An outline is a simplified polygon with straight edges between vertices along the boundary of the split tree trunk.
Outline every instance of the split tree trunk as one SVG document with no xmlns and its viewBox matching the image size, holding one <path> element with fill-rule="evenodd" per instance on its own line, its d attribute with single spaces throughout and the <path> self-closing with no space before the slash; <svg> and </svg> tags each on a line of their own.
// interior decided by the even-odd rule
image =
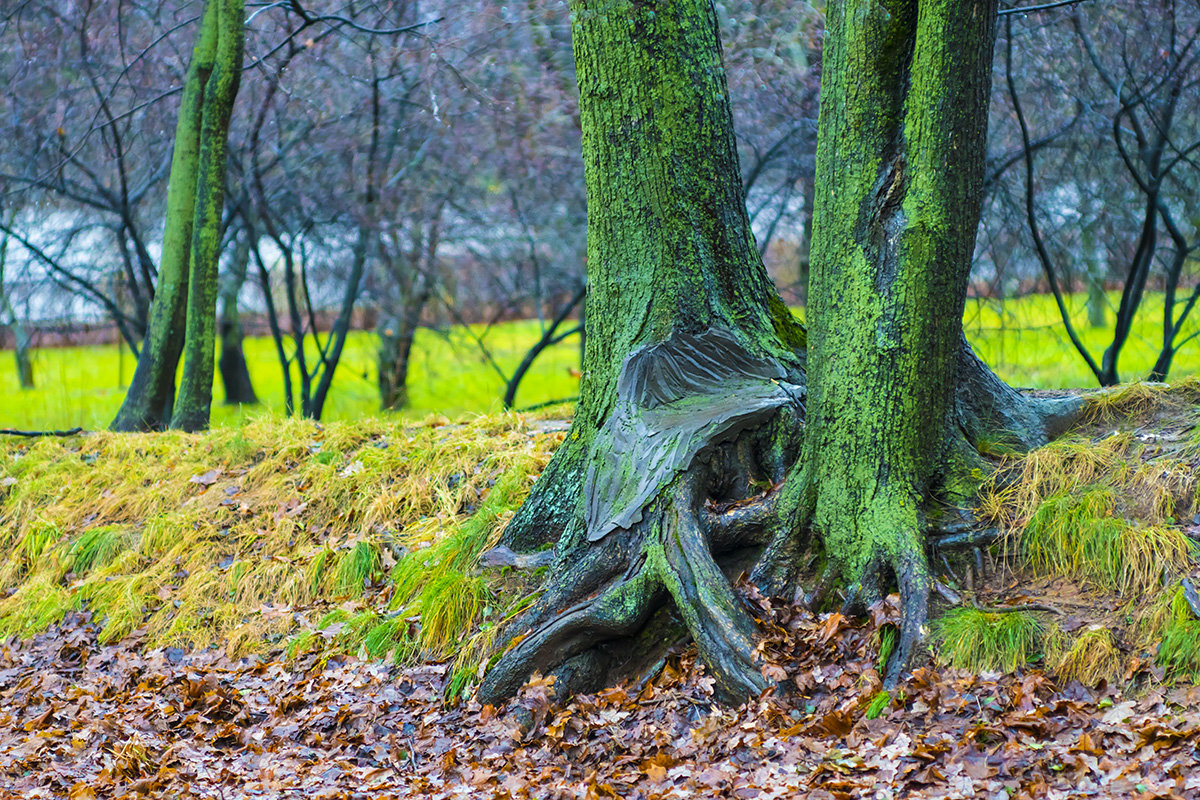
<svg viewBox="0 0 1200 800">
<path fill-rule="evenodd" d="M 755 625 L 736 598 L 727 577 L 746 569 L 765 594 L 797 598 L 804 552 L 820 549 L 858 608 L 899 584 L 905 613 L 900 647 L 888 674 L 898 678 L 921 635 L 928 591 L 926 510 L 932 500 L 961 499 L 980 460 L 973 444 L 984 433 L 1006 432 L 1014 444 L 1039 445 L 1075 408 L 1032 403 L 1000 382 L 971 352 L 960 327 L 979 206 L 995 0 L 939 0 L 918 4 L 856 0 L 830 5 L 824 71 L 808 333 L 793 319 L 771 285 L 752 241 L 742 194 L 712 0 L 636 3 L 629 0 L 575 0 L 572 11 L 588 194 L 589 325 L 581 400 L 570 433 L 505 535 L 516 546 L 555 536 L 557 560 L 540 601 L 510 627 L 510 643 L 479 689 L 485 703 L 508 697 L 535 669 L 554 675 L 559 696 L 592 688 L 645 663 L 653 648 L 685 629 L 726 699 L 742 700 L 772 685 L 755 659 Z"/>
<path fill-rule="evenodd" d="M 168 426 L 196 431 L 208 426 L 214 368 L 215 314 L 229 123 L 240 77 L 244 37 L 243 0 L 210 0 L 206 5 L 183 92 L 177 125 L 169 186 L 163 248 L 154 301 L 132 382 L 111 428 L 118 431 L 157 430 Z M 175 376 L 181 354 L 185 361 L 178 395 L 175 390 Z"/>
<path fill-rule="evenodd" d="M 213 70 L 205 86 L 202 113 L 200 148 L 197 161 L 197 195 L 189 271 L 182 373 L 171 419 L 171 427 L 189 431 L 203 430 L 209 423 L 214 373 L 218 271 L 222 233 L 221 226 L 224 207 L 229 125 L 240 81 L 244 43 L 244 0 L 209 0 L 219 6 L 217 45 Z"/>
<path fill-rule="evenodd" d="M 200 134 L 204 94 L 216 57 L 219 8 L 211 1 L 205 8 L 185 82 L 177 121 L 167 199 L 166 218 L 155 296 L 133 378 L 111 428 L 118 431 L 160 430 L 168 425 L 174 400 L 176 370 L 183 345 L 189 268 L 196 196 L 196 177 L 200 146 Z"/>
</svg>

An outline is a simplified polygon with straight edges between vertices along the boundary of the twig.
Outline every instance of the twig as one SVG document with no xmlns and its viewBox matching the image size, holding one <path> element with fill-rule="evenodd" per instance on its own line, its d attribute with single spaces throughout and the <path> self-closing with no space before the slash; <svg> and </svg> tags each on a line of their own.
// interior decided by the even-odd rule
<svg viewBox="0 0 1200 800">
<path fill-rule="evenodd" d="M 952 605 L 957 606 L 962 604 L 962 597 L 948 586 L 940 581 L 934 579 L 933 587 L 940 596 Z"/>
<path fill-rule="evenodd" d="M 961 532 L 956 532 L 933 538 L 932 542 L 935 547 L 941 550 L 976 548 L 989 545 L 997 541 L 1001 535 L 1001 530 L 997 528 L 985 528 L 981 529 L 971 529 Z"/>
<path fill-rule="evenodd" d="M 943 565 L 950 577 L 957 583 L 961 583 L 961 580 L 957 574 L 952 568 L 944 552 L 939 554 Z"/>
<path fill-rule="evenodd" d="M 1049 604 L 1037 603 L 1031 603 L 1013 606 L 997 607 L 986 607 L 982 605 L 976 600 L 972 599 L 971 604 L 977 610 L 987 613 L 1003 613 L 1037 611 L 1042 611 L 1061 615 L 1065 613 L 1060 609 Z"/>
<path fill-rule="evenodd" d="M 1047 10 L 1069 5 L 1073 5 L 1080 2 L 1086 2 L 1086 0 L 1059 0 L 1055 2 L 1034 6 L 1017 6 L 1001 9 L 997 12 L 999 16 L 1014 14 L 1019 14 Z"/>
<path fill-rule="evenodd" d="M 11 429 L 0 429 L 0 435 L 5 435 L 23 437 L 63 437 L 75 435 L 84 432 L 81 427 L 77 427 L 67 430 L 56 430 L 26 431 Z"/>
</svg>

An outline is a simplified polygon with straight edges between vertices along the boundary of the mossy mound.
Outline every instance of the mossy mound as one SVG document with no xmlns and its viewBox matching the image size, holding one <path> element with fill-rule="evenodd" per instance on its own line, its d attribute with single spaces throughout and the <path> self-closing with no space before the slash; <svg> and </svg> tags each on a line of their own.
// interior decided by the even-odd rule
<svg viewBox="0 0 1200 800">
<path fill-rule="evenodd" d="M 219 428 L 206 433 L 94 434 L 34 441 L 0 438 L 0 549 L 0 636 L 27 636 L 45 629 L 67 612 L 86 607 L 104 622 L 103 639 L 110 641 L 137 634 L 148 647 L 224 647 L 231 657 L 286 647 L 292 653 L 341 650 L 402 658 L 485 651 L 478 632 L 491 629 L 526 590 L 509 576 L 476 574 L 479 553 L 491 546 L 562 438 L 561 425 L 544 425 L 529 417 L 499 414 L 455 422 L 437 416 L 417 425 L 377 419 L 327 424 L 264 417 L 236 428 Z"/>
</svg>

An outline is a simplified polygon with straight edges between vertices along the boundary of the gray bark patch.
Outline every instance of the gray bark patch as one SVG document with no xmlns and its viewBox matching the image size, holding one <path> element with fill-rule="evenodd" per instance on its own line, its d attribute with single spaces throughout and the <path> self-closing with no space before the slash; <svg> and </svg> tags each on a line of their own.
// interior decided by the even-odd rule
<svg viewBox="0 0 1200 800">
<path fill-rule="evenodd" d="M 622 366 L 613 413 L 596 435 L 584 484 L 588 541 L 597 541 L 616 528 L 627 528 L 641 520 L 644 506 L 677 475 L 685 470 L 704 448 L 733 438 L 739 433 L 762 423 L 784 404 L 802 405 L 805 387 L 789 382 L 787 371 L 776 359 L 752 355 L 728 329 L 714 327 L 697 334 L 677 333 L 661 343 L 644 347 L 630 354 Z"/>
</svg>

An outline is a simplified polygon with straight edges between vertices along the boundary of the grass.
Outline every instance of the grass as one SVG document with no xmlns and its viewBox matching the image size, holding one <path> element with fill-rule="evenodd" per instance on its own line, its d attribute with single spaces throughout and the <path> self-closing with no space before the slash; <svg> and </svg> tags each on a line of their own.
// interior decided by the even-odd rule
<svg viewBox="0 0 1200 800">
<path fill-rule="evenodd" d="M 44 629 L 72 610 L 88 608 L 103 622 L 102 638 L 109 642 L 139 631 L 147 646 L 224 647 L 231 657 L 285 646 L 290 654 L 340 650 L 406 659 L 420 655 L 444 659 L 462 650 L 471 656 L 459 669 L 474 675 L 488 634 L 529 591 L 508 575 L 477 575 L 478 555 L 495 541 L 563 435 L 532 432 L 526 418 L 508 413 L 450 422 L 435 417 L 416 425 L 376 418 L 329 424 L 265 417 L 201 434 L 95 434 L 58 439 L 0 440 L 0 546 L 10 555 L 0 563 L 0 636 L 28 635 Z"/>
<path fill-rule="evenodd" d="M 105 346 L 46 349 L 35 352 L 36 389 L 23 391 L 17 386 L 15 369 L 0 367 L 0 391 L 7 398 L 0 427 L 27 429 L 104 428 L 116 414 L 135 364 L 126 347 Z M 411 406 L 402 416 L 413 421 L 434 413 L 455 417 L 463 413 L 498 413 L 504 383 L 480 352 L 472 334 L 479 336 L 504 370 L 510 373 L 539 334 L 536 321 L 522 321 L 472 329 L 452 328 L 443 333 L 421 328 L 414 346 L 410 388 Z M 1095 386 L 1094 378 L 1064 335 L 1056 307 L 1048 296 L 1035 295 L 1021 298 L 968 300 L 963 326 L 980 356 L 1012 385 L 1048 388 Z M 375 382 L 375 341 L 370 332 L 354 332 L 348 339 L 323 419 L 348 420 L 377 414 L 378 398 Z M 245 353 L 262 406 L 254 408 L 226 407 L 217 402 L 213 409 L 213 425 L 236 425 L 262 413 L 283 413 L 282 376 L 271 339 L 260 337 L 246 340 Z M 522 407 L 577 395 L 579 382 L 568 371 L 579 366 L 577 339 L 570 339 L 546 351 L 534 364 L 516 401 Z M 1147 374 L 1156 357 L 1160 325 L 1153 314 L 1162 303 L 1149 293 L 1122 354 L 1123 376 L 1132 380 Z M 1087 327 L 1083 295 L 1069 297 L 1082 336 L 1096 354 L 1102 351 L 1109 331 Z M 1190 343 L 1177 356 L 1171 380 L 1198 372 L 1200 343 Z M 1194 315 L 1181 337 L 1200 329 L 1200 315 Z"/>
<path fill-rule="evenodd" d="M 1049 631 L 1046 625 L 1036 615 L 1022 611 L 993 613 L 967 607 L 959 607 L 951 610 L 934 623 L 934 637 L 939 657 L 953 667 L 974 672 L 989 671 L 1011 672 L 1042 655 Z"/>
<path fill-rule="evenodd" d="M 1019 298 L 988 298 L 968 299 L 964 317 L 964 328 L 978 355 L 1012 385 L 1041 388 L 1092 387 L 1096 385 L 1093 375 L 1066 336 L 1056 304 L 1051 295 L 1031 295 Z M 1119 358 L 1120 376 L 1123 381 L 1136 381 L 1148 375 L 1161 347 L 1163 294 L 1147 292 Z M 1065 300 L 1078 334 L 1097 362 L 1112 339 L 1112 327 L 1094 328 L 1087 323 L 1086 294 L 1067 295 Z M 1193 341 L 1178 352 L 1169 377 L 1173 380 L 1200 372 L 1200 343 Z M 1192 314 L 1177 342 L 1200 329 L 1200 318 Z M 1119 292 L 1108 292 L 1110 327 L 1120 298 Z"/>
<path fill-rule="evenodd" d="M 1122 658 L 1112 631 L 1102 625 L 1092 625 L 1077 636 L 1069 647 L 1064 650 L 1054 664 L 1052 668 L 1064 685 L 1072 680 L 1076 680 L 1085 685 L 1094 687 L 1102 681 L 1110 681 L 1119 678 L 1122 666 Z"/>
<path fill-rule="evenodd" d="M 136 363 L 126 347 L 114 345 L 44 349 L 34 352 L 36 389 L 20 390 L 15 371 L 0 361 L 0 390 L 8 400 L 0 417 L 0 427 L 22 429 L 105 429 L 117 412 Z M 410 378 L 410 407 L 399 416 L 414 421 L 435 413 L 454 418 L 466 413 L 499 413 L 504 382 L 482 356 L 471 335 L 460 327 L 442 333 L 421 328 L 414 345 Z M 322 418 L 330 422 L 379 415 L 379 398 L 375 378 L 375 338 L 371 332 L 359 331 L 350 334 Z M 237 425 L 265 413 L 282 414 L 284 409 L 282 375 L 270 337 L 251 337 L 245 341 L 245 354 L 261 406 L 251 407 L 223 406 L 220 383 L 214 387 L 213 425 Z M 578 339 L 570 339 L 544 352 L 526 376 L 516 402 L 521 407 L 578 395 L 578 380 L 568 372 L 579 367 Z M 490 330 L 474 327 L 498 363 L 510 374 L 539 334 L 535 320 L 494 325 Z"/>
<path fill-rule="evenodd" d="M 1181 585 L 1172 596 L 1165 624 L 1163 628 L 1161 643 L 1156 656 L 1157 663 L 1165 668 L 1170 677 L 1193 681 L 1200 681 L 1200 623 L 1185 598 L 1184 590 Z"/>
<path fill-rule="evenodd" d="M 1200 381 L 1190 377 L 1169 388 L 1133 386 L 1091 397 L 1082 431 L 1023 456 L 1010 458 L 983 486 L 978 499 L 977 515 L 1000 524 L 1008 533 L 1008 544 L 1019 552 L 1036 575 L 1061 576 L 1081 580 L 1129 599 L 1160 590 L 1165 577 L 1184 573 L 1193 548 L 1178 523 L 1198 510 L 1196 472 L 1200 462 L 1200 449 L 1183 439 L 1180 431 L 1165 437 L 1135 435 L 1156 414 L 1169 413 L 1171 420 L 1185 420 L 1200 396 Z M 1120 414 L 1123 430 L 1108 427 Z M 1083 434 L 1107 430 L 1094 439 Z"/>
</svg>

